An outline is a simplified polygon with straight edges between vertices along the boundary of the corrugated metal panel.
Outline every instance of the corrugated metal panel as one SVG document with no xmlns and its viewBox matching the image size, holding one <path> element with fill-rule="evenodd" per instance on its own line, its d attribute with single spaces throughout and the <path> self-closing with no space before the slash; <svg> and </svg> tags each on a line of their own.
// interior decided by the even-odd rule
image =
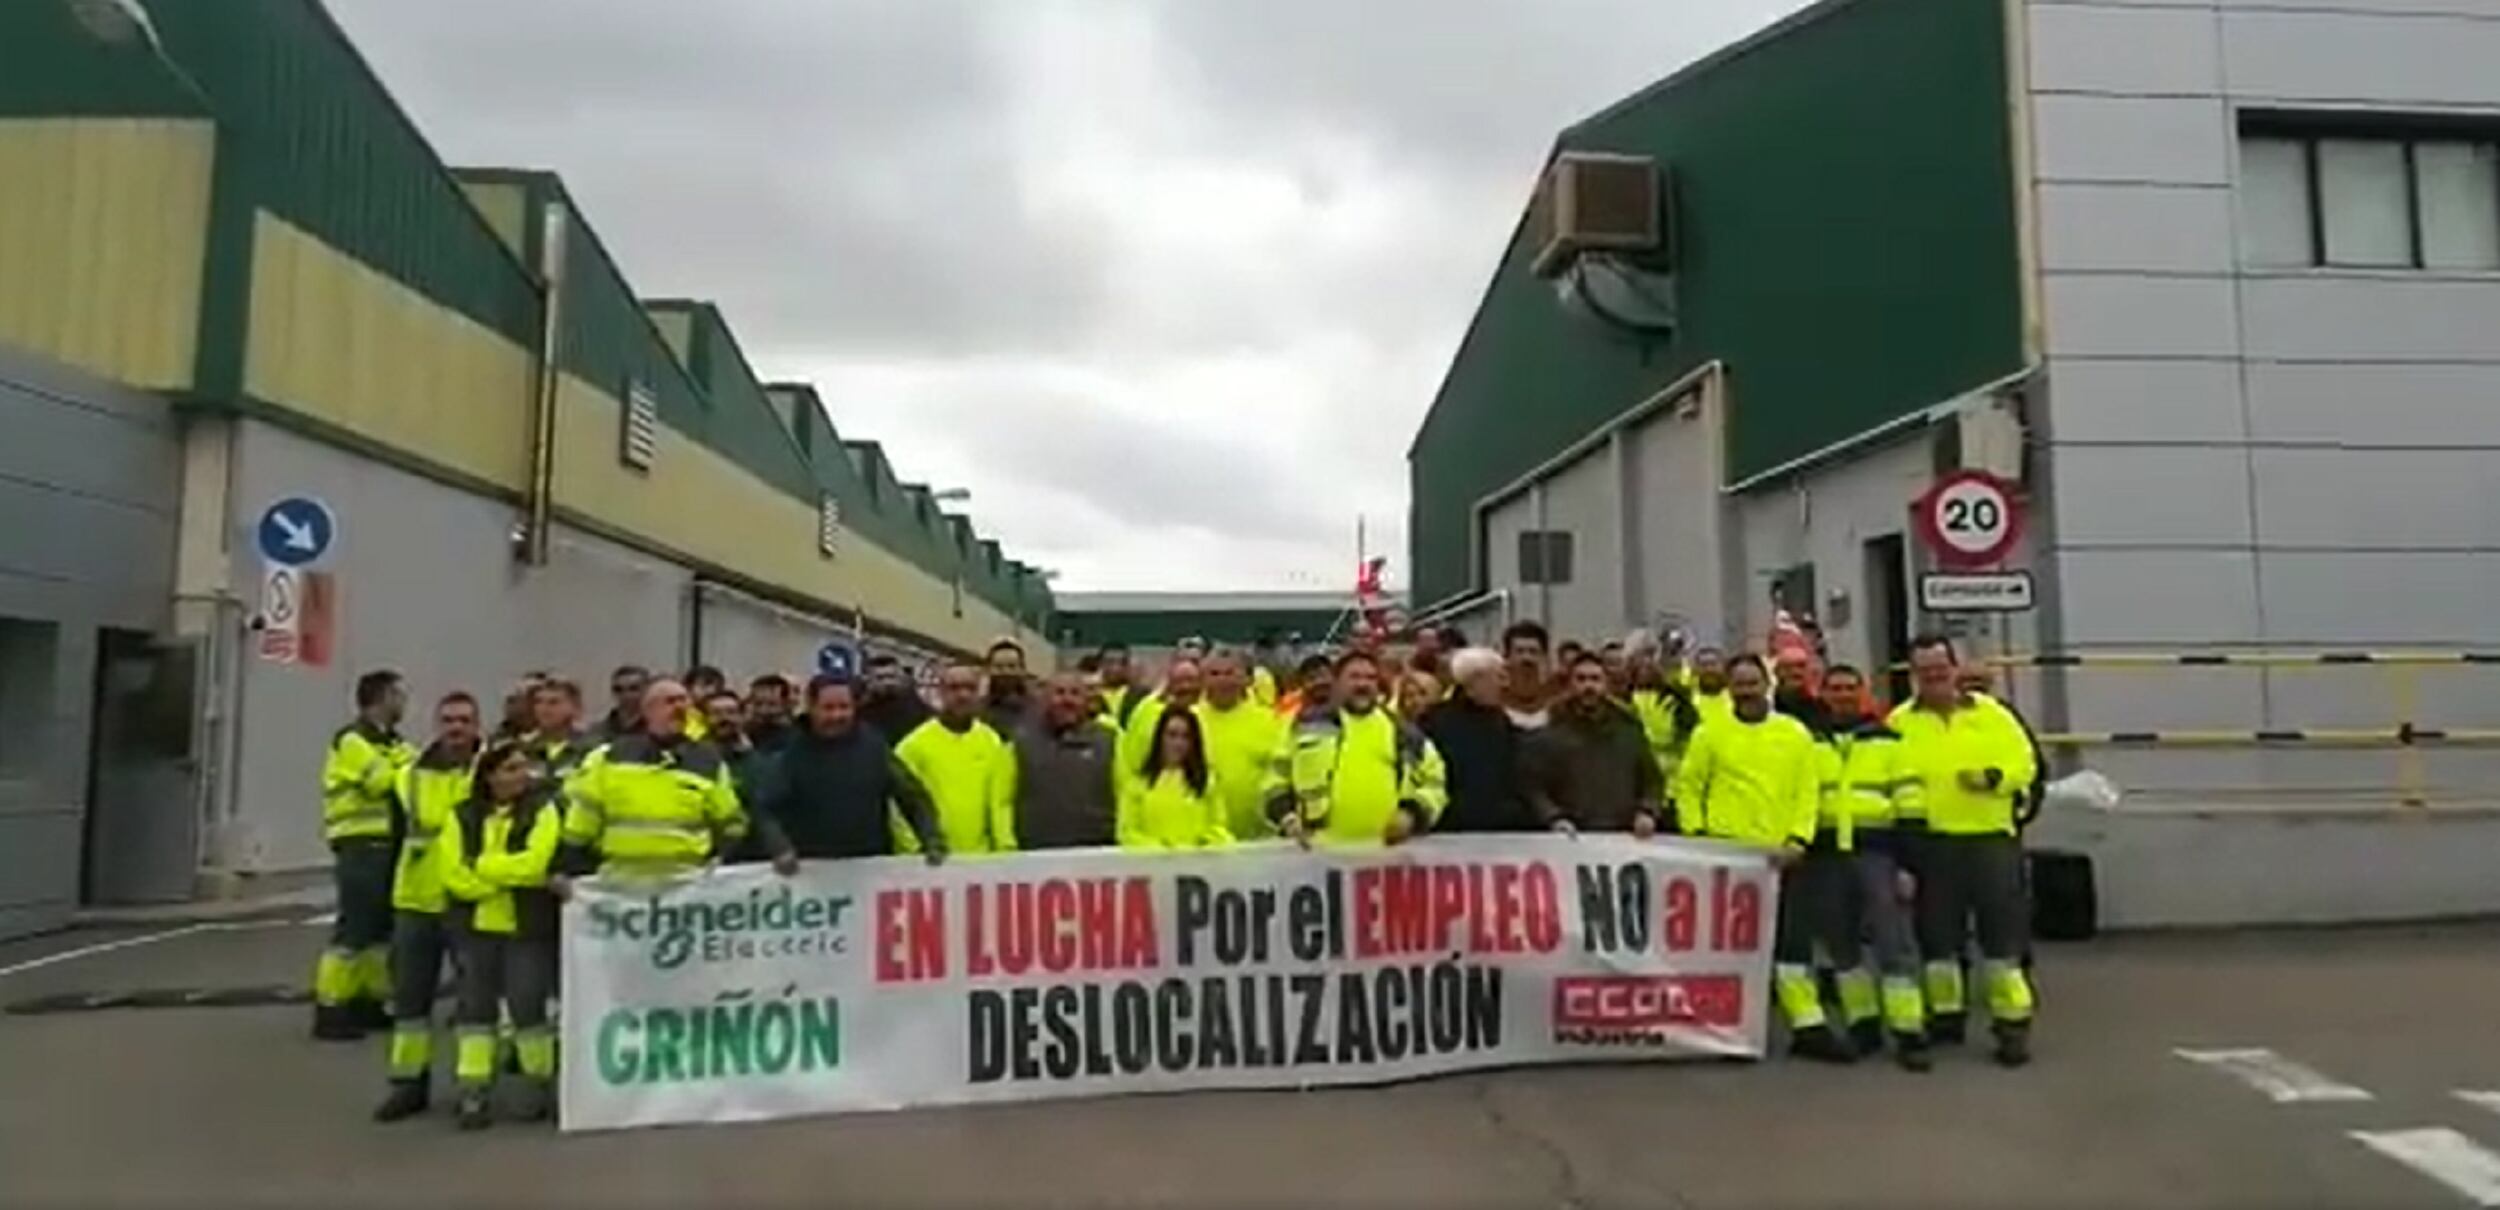
<svg viewBox="0 0 2500 1210">
<path fill-rule="evenodd" d="M 524 347 L 341 253 L 271 214 L 256 217 L 249 332 L 244 368 L 246 392 L 481 480 L 519 490 L 527 462 L 527 419 L 533 381 L 531 355 Z"/>
<path fill-rule="evenodd" d="M 495 235 L 516 258 L 527 261 L 526 225 L 529 208 L 526 190 L 518 184 L 484 181 L 461 181 L 458 186 Z"/>
<path fill-rule="evenodd" d="M 183 119 L 0 119 L 0 338 L 133 386 L 177 390 L 191 383 L 208 217 L 213 137 L 207 122 Z"/>
<path fill-rule="evenodd" d="M 151 11 L 168 53 L 213 100 L 247 205 L 263 207 L 337 249 L 478 323 L 524 344 L 534 339 L 538 304 L 528 274 L 464 196 L 421 135 L 328 15 L 314 0 L 220 0 L 152 5 Z"/>
<path fill-rule="evenodd" d="M 562 507 L 695 558 L 843 609 L 854 606 L 973 651 L 1013 626 L 1008 616 L 979 602 L 969 602 L 960 619 L 952 613 L 949 586 L 874 542 L 847 542 L 839 559 L 825 560 L 816 549 L 818 517 L 814 501 L 797 499 L 754 476 L 729 458 L 681 435 L 665 443 L 648 475 L 628 472 L 614 455 L 621 421 L 618 401 L 578 378 L 566 375 L 559 404 L 557 498 Z"/>
<path fill-rule="evenodd" d="M 1738 475 L 1763 470 L 2019 370 L 2023 356 L 2003 0 L 1858 0 L 1819 7 L 1794 26 L 1644 92 L 1561 135 L 1563 149 L 1651 155 L 1672 170 L 1681 266 L 1674 295 L 1684 321 L 1671 340 L 1637 340 L 1556 299 L 1554 285 L 1528 271 L 1537 250 L 1512 241 L 1410 452 L 1412 577 L 1417 599 L 1430 602 L 1468 588 L 1474 503 L 1708 360 L 1725 360 L 1733 385 L 1731 453 Z"/>
<path fill-rule="evenodd" d="M 81 22 L 67 2 L 0 2 L 0 47 L 9 48 L 8 69 L 0 74 L 0 114 L 15 116 L 198 116 L 206 111 L 200 101 L 131 30 L 106 30 Z"/>
</svg>

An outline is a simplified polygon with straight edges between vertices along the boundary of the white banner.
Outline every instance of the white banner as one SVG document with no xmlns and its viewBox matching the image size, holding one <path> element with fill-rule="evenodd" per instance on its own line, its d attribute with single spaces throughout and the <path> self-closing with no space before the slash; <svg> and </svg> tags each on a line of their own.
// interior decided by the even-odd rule
<svg viewBox="0 0 2500 1210">
<path fill-rule="evenodd" d="M 582 884 L 563 914 L 562 1124 L 568 1131 L 1117 1093 L 1371 1083 L 1505 1065 L 1762 1054 L 1777 879 L 1760 855 L 1716 844 L 1610 836 L 1437 836 L 1394 849 L 1304 851 L 1279 843 L 1189 855 L 1090 850 L 958 860 L 936 868 L 905 858 L 812 864 L 790 879 L 757 865 L 723 869 L 662 888 Z"/>
</svg>

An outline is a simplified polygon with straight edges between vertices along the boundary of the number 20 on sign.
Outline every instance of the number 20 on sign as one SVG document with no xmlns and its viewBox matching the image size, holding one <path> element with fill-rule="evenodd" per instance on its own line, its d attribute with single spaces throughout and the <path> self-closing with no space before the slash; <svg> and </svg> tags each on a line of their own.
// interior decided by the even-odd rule
<svg viewBox="0 0 2500 1210">
<path fill-rule="evenodd" d="M 2021 534 L 2023 517 L 2012 485 L 1992 474 L 1966 469 L 1940 479 L 1912 506 L 1919 536 L 1941 565 L 1958 568 L 1986 567 L 2001 562 L 2013 549 Z"/>
</svg>

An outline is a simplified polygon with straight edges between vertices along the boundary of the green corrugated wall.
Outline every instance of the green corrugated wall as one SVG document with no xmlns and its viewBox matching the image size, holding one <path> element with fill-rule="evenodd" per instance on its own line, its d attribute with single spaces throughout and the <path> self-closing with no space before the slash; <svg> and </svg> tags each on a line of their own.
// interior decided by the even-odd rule
<svg viewBox="0 0 2500 1210">
<path fill-rule="evenodd" d="M 1676 290 L 1683 326 L 1671 343 L 1640 343 L 1558 304 L 1554 286 L 1527 271 L 1535 249 L 1509 247 L 1409 455 L 1414 599 L 1427 604 L 1469 589 L 1473 505 L 1695 367 L 1717 358 L 1730 367 L 1733 471 L 1741 478 L 1817 450 L 2020 369 L 2022 323 L 2002 0 L 1854 0 L 1564 131 L 1560 148 L 1654 155 L 1674 172 L 1683 261 Z"/>
</svg>

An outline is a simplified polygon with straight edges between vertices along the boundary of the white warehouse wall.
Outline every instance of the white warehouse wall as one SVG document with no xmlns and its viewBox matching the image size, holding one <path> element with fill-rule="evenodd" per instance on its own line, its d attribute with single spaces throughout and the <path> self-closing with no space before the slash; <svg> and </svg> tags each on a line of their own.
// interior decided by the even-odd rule
<svg viewBox="0 0 2500 1210">
<path fill-rule="evenodd" d="M 2500 6 L 2486 0 L 2030 0 L 2026 12 L 2047 382 L 2044 432 L 2054 487 L 2055 618 L 2069 649 L 2252 645 L 2276 649 L 2500 646 L 2500 479 L 2487 469 L 2500 447 L 2500 273 L 2243 267 L 2238 128 L 2243 112 L 2433 114 L 2500 121 Z M 2391 726 L 2400 715 L 2451 726 L 2500 725 L 2500 671 L 2423 673 L 2416 702 L 2395 701 L 2388 676 L 2366 670 L 2073 675 L 2066 700 L 2072 729 Z M 2139 780 L 2177 786 L 2320 785 L 2331 779 L 2389 781 L 2386 761 L 2312 752 L 2237 755 L 2110 754 L 2106 763 Z M 2493 771 L 2479 756 L 2432 754 L 2434 780 L 2469 780 Z"/>
<path fill-rule="evenodd" d="M 329 737 L 353 717 L 352 685 L 359 672 L 388 666 L 406 673 L 412 697 L 407 732 L 421 739 L 435 698 L 458 687 L 480 696 L 491 720 L 504 687 L 527 668 L 547 668 L 580 681 L 591 713 L 604 708 L 607 671 L 623 661 L 668 668 L 682 661 L 684 613 L 692 577 L 681 568 L 559 526 L 550 566 L 524 570 L 508 554 L 513 508 L 258 422 L 240 422 L 236 430 L 228 541 L 234 586 L 249 599 L 261 576 L 251 528 L 270 501 L 299 492 L 322 498 L 338 518 L 339 537 L 322 564 L 338 581 L 336 653 L 326 669 L 279 665 L 244 656 L 229 784 L 218 789 L 219 814 L 210 852 L 212 863 L 227 870 L 257 872 L 320 866 L 328 860 L 320 828 L 319 770 Z"/>
</svg>

